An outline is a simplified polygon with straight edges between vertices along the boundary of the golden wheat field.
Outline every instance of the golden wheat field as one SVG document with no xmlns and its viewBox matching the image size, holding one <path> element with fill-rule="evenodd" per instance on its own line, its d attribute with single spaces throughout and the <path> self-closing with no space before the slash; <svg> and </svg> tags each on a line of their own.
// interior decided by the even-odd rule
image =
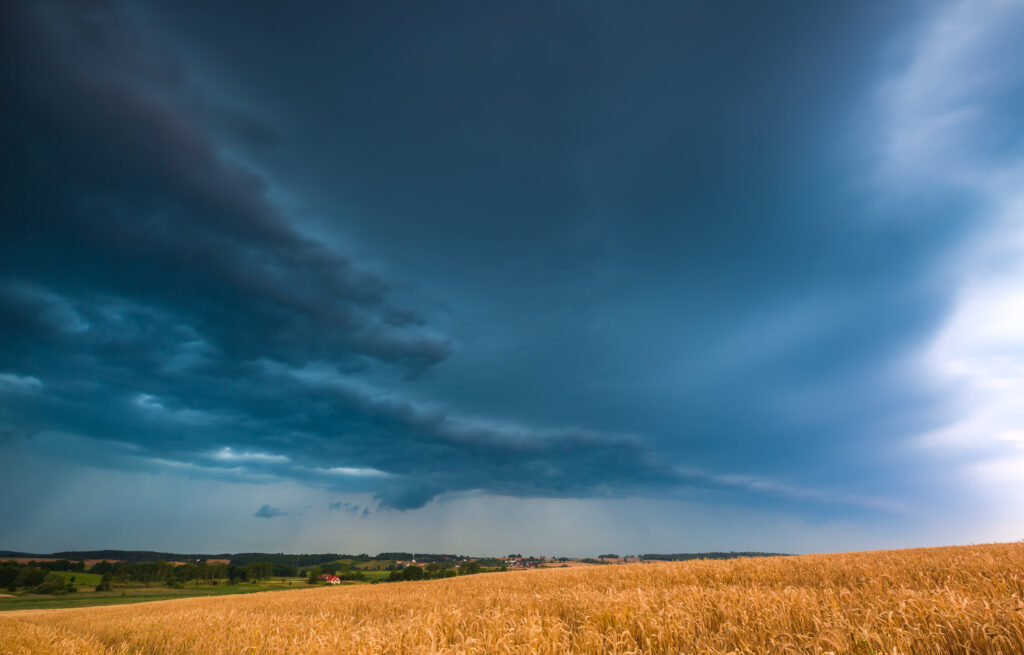
<svg viewBox="0 0 1024 655">
<path fill-rule="evenodd" d="M 492 653 L 553 654 L 699 653 L 972 654 L 1024 654 L 1024 543 L 775 558 L 630 565 L 482 574 L 451 579 L 167 601 L 125 606 L 13 612 L 0 615 L 0 653 L 128 654 L 211 653 L 327 653 L 360 654 Z"/>
</svg>

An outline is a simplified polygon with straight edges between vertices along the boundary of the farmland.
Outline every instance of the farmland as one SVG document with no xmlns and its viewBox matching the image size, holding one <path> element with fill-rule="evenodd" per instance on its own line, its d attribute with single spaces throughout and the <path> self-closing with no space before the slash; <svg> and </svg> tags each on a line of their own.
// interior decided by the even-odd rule
<svg viewBox="0 0 1024 655">
<path fill-rule="evenodd" d="M 188 584 L 178 588 L 169 588 L 163 585 L 115 585 L 111 591 L 90 591 L 85 586 L 81 592 L 59 595 L 51 595 L 27 593 L 15 594 L 3 594 L 0 598 L 0 612 L 86 607 L 100 605 L 115 605 L 194 597 L 220 596 L 275 591 L 289 591 L 308 587 L 304 578 L 290 579 L 276 578 L 253 583 L 214 585 Z M 68 578 L 73 574 L 58 572 L 63 577 Z"/>
<path fill-rule="evenodd" d="M 317 588 L 285 593 L 175 600 L 138 605 L 35 612 L 11 612 L 0 615 L 0 653 L 20 653 L 312 653 L 407 654 L 418 653 L 801 653 L 937 655 L 941 653 L 1024 654 L 1024 543 L 975 546 L 719 561 L 699 561 L 519 571 L 420 582 Z"/>
</svg>

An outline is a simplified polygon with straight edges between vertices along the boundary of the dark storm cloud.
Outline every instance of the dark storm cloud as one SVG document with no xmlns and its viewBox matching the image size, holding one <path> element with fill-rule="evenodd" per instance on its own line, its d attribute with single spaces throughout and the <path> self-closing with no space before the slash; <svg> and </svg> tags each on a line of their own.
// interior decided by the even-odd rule
<svg viewBox="0 0 1024 655">
<path fill-rule="evenodd" d="M 168 62 L 147 62 L 152 55 L 135 42 L 113 8 L 94 6 L 56 8 L 40 5 L 20 8 L 10 27 L 6 97 L 13 98 L 6 122 L 8 177 L 18 188 L 5 198 L 8 285 L 38 285 L 45 297 L 53 288 L 91 303 L 132 301 L 174 315 L 174 320 L 200 330 L 233 360 L 267 356 L 291 362 L 320 357 L 379 360 L 420 372 L 447 356 L 443 341 L 401 332 L 382 318 L 388 314 L 386 284 L 294 230 L 267 199 L 264 181 L 241 166 L 228 163 L 179 98 L 190 94 L 182 71 Z M 23 325 L 33 315 L 31 292 L 20 292 L 22 304 L 7 307 Z"/>
<path fill-rule="evenodd" d="M 871 150 L 851 142 L 879 117 L 863 110 L 878 81 L 877 26 L 909 20 L 910 8 L 753 5 L 746 13 L 692 4 L 625 11 L 611 3 L 525 7 L 474 3 L 448 8 L 340 4 L 313 14 L 253 2 L 245 9 L 184 2 L 141 9 L 102 3 L 29 3 L 4 8 L 2 133 L 5 146 L 0 277 L 0 394 L 0 439 L 23 439 L 49 431 L 115 445 L 81 460 L 118 468 L 144 467 L 231 481 L 295 480 L 335 490 L 370 493 L 384 506 L 410 510 L 455 490 L 552 497 L 676 494 L 883 507 L 873 496 L 904 493 L 916 474 L 913 463 L 893 456 L 889 445 L 940 421 L 935 391 L 908 383 L 896 364 L 936 326 L 950 300 L 939 259 L 968 232 L 969 200 L 948 191 L 889 205 L 856 186 Z M 341 251 L 365 253 L 372 267 Z"/>
<path fill-rule="evenodd" d="M 879 24 L 900 25 L 916 20 L 912 7 L 745 4 L 742 12 L 691 3 L 624 8 L 611 2 L 547 7 L 469 4 L 395 14 L 382 7 L 340 7 L 313 20 L 260 5 L 247 15 L 200 20 L 200 6 L 159 13 L 170 32 L 191 34 L 203 53 L 242 78 L 281 116 L 308 125 L 274 161 L 317 207 L 347 212 L 345 221 L 323 220 L 323 231 L 351 232 L 387 250 L 397 270 L 424 278 L 423 286 L 457 309 L 427 313 L 445 324 L 458 353 L 429 384 L 433 397 L 456 400 L 465 411 L 544 425 L 588 425 L 642 436 L 646 447 L 707 470 L 765 471 L 832 484 L 898 486 L 911 462 L 879 461 L 901 435 L 928 430 L 941 418 L 935 391 L 911 384 L 892 369 L 940 323 L 950 300 L 943 258 L 971 229 L 971 201 L 949 190 L 913 197 L 912 206 L 898 206 L 862 187 L 875 144 L 859 142 L 881 118 L 871 100 L 888 70 L 877 46 Z M 295 53 L 294 43 L 318 42 L 317 57 Z M 240 30 L 222 30 L 232 20 L 242 21 Z M 274 47 L 246 49 L 254 40 Z M 842 461 L 842 471 L 819 463 Z"/>
<path fill-rule="evenodd" d="M 471 489 L 522 495 L 583 495 L 672 482 L 672 473 L 654 461 L 639 442 L 574 430 L 556 431 L 474 425 L 400 400 L 380 400 L 344 382 L 346 375 L 384 365 L 403 375 L 418 375 L 448 356 L 444 339 L 424 332 L 424 319 L 389 302 L 387 285 L 315 241 L 300 235 L 268 198 L 262 179 L 222 156 L 213 140 L 226 115 L 247 133 L 272 134 L 237 110 L 223 110 L 209 127 L 191 109 L 209 104 L 176 61 L 145 45 L 116 7 L 103 4 L 24 5 L 8 10 L 4 83 L 7 156 L 1 305 L 4 316 L 2 367 L 14 381 L 42 379 L 3 411 L 4 435 L 44 429 L 134 445 L 134 450 L 104 465 L 128 466 L 133 457 L 189 465 L 193 475 L 292 477 L 341 489 L 372 489 L 382 505 L 412 509 L 447 491 Z M 307 362 L 323 362 L 343 382 L 329 384 L 300 379 Z M 279 511 L 265 504 L 255 515 L 269 518 Z"/>
</svg>

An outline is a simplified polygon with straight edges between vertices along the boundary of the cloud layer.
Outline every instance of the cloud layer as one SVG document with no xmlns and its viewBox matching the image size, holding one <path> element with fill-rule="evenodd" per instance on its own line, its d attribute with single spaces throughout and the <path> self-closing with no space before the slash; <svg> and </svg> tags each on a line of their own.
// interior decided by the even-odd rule
<svg viewBox="0 0 1024 655">
<path fill-rule="evenodd" d="M 45 429 L 132 445 L 131 457 L 178 462 L 215 474 L 218 470 L 298 478 L 343 489 L 376 487 L 382 504 L 402 509 L 418 507 L 444 491 L 479 488 L 510 493 L 571 494 L 669 480 L 669 474 L 630 440 L 578 431 L 538 431 L 473 424 L 360 388 L 360 374 L 380 369 L 393 376 L 419 376 L 449 356 L 445 339 L 430 332 L 417 315 L 390 302 L 386 283 L 315 240 L 300 235 L 268 197 L 267 186 L 256 174 L 220 153 L 215 128 L 204 125 L 195 107 L 259 124 L 240 111 L 215 106 L 176 63 L 138 41 L 117 7 L 36 6 L 18 8 L 13 46 L 22 65 L 5 78 L 12 98 L 8 176 L 16 190 L 5 197 L 5 268 L 0 297 L 5 317 L 3 370 L 36 372 L 44 378 L 4 372 L 3 384 L 24 397 L 6 415 L 5 434 L 30 434 Z M 271 517 L 279 511 L 266 504 L 256 516 Z"/>
<path fill-rule="evenodd" d="M 1019 437 L 1019 336 L 1011 306 L 1019 295 L 1020 73 L 1006 62 L 1022 17 L 1016 4 L 929 9 L 862 3 L 855 7 L 631 8 L 608 6 L 415 8 L 400 18 L 378 7 L 335 7 L 315 16 L 254 2 L 245 14 L 199 2 L 141 8 L 109 3 L 40 2 L 3 9 L 3 194 L 0 207 L 0 448 L 125 472 L 147 471 L 211 484 L 264 486 L 253 517 L 299 522 L 307 515 L 273 493 L 294 483 L 334 495 L 314 506 L 338 517 L 369 518 L 450 498 L 665 499 L 793 513 L 809 521 L 927 515 L 950 503 L 975 504 L 976 479 L 935 442 L 955 442 L 976 470 L 988 470 Z M 889 25 L 887 49 L 878 50 L 878 25 Z M 992 252 L 1005 264 L 995 273 L 985 267 Z"/>
</svg>

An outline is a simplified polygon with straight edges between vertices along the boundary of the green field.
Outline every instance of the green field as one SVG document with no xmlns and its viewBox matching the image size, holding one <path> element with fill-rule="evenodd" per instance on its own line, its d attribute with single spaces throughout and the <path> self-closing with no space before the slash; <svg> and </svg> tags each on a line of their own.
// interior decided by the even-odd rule
<svg viewBox="0 0 1024 655">
<path fill-rule="evenodd" d="M 96 585 L 100 584 L 102 576 L 98 574 L 79 572 L 55 571 L 54 573 L 63 577 L 65 581 L 71 583 L 74 577 L 73 584 L 77 586 L 95 587 Z"/>
<path fill-rule="evenodd" d="M 7 597 L 0 596 L 0 611 L 31 609 L 47 609 L 124 604 L 200 596 L 215 596 L 251 593 L 269 591 L 283 591 L 309 588 L 304 578 L 276 578 L 257 584 L 221 585 L 214 586 L 189 584 L 180 589 L 173 589 L 162 585 L 140 586 L 142 585 L 116 586 L 109 592 L 80 591 L 75 593 L 54 596 L 21 592 Z M 58 572 L 66 577 L 76 575 L 76 584 L 81 580 L 80 576 L 90 576 L 90 574 Z M 96 575 L 97 584 L 100 576 Z"/>
<path fill-rule="evenodd" d="M 378 580 L 386 580 L 391 572 L 386 570 L 370 570 L 365 569 L 360 570 L 366 581 L 370 582 Z"/>
</svg>

